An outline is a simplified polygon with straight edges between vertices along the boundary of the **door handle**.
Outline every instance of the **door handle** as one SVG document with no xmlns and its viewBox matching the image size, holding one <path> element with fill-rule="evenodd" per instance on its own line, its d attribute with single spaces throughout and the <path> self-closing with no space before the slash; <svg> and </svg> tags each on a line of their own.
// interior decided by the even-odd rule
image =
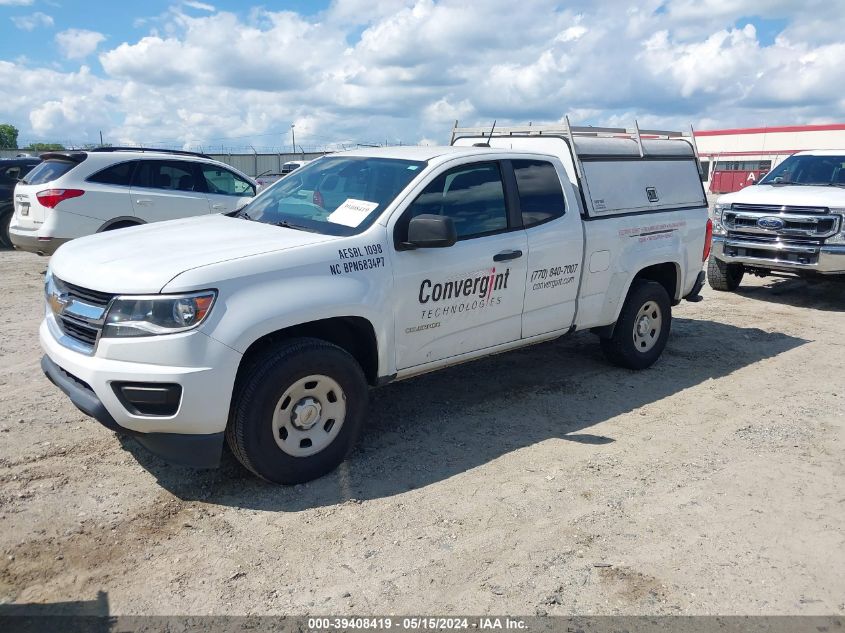
<svg viewBox="0 0 845 633">
<path fill-rule="evenodd" d="M 215 210 L 223 210 L 227 208 L 226 205 L 222 204 L 213 204 L 211 208 Z"/>
<path fill-rule="evenodd" d="M 511 260 L 515 259 L 520 258 L 523 254 L 521 250 L 512 250 L 510 251 L 504 251 L 497 254 L 493 257 L 493 262 L 499 262 Z"/>
<path fill-rule="evenodd" d="M 153 204 L 153 201 L 149 199 L 137 199 L 135 203 L 141 206 L 149 206 Z"/>
</svg>

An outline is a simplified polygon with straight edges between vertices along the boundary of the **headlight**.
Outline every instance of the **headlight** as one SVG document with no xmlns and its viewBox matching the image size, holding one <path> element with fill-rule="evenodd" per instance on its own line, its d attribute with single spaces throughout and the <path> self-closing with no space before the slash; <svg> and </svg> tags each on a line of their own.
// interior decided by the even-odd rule
<svg viewBox="0 0 845 633">
<path fill-rule="evenodd" d="M 216 297 L 216 291 L 204 291 L 195 293 L 178 295 L 126 296 L 115 298 L 107 311 L 102 337 L 133 337 L 169 334 L 189 330 L 199 325 L 208 315 Z"/>
<path fill-rule="evenodd" d="M 826 244 L 845 244 L 845 208 L 830 208 L 831 214 L 839 215 L 839 232 L 826 240 Z"/>
<path fill-rule="evenodd" d="M 713 208 L 713 235 L 725 235 L 727 232 L 722 223 L 723 212 L 731 207 L 729 204 L 720 204 L 716 203 Z"/>
</svg>

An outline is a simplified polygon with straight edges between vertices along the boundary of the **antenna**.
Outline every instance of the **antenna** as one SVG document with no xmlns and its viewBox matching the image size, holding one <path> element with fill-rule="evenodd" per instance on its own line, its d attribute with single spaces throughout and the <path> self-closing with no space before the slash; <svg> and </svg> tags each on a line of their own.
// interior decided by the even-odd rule
<svg viewBox="0 0 845 633">
<path fill-rule="evenodd" d="M 488 137 L 488 146 L 491 138 L 496 126 L 496 120 L 494 120 L 494 121 L 489 134 Z"/>
</svg>

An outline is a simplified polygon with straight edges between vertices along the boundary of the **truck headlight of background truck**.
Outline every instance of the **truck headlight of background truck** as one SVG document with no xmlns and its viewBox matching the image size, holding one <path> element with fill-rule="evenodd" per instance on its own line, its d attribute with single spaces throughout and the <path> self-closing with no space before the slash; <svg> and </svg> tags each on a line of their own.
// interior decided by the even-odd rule
<svg viewBox="0 0 845 633">
<path fill-rule="evenodd" d="M 833 214 L 839 215 L 840 218 L 839 223 L 839 232 L 826 240 L 826 244 L 845 244 L 845 208 L 830 208 L 830 213 Z"/>
<path fill-rule="evenodd" d="M 722 223 L 722 216 L 724 211 L 730 208 L 730 205 L 720 204 L 715 204 L 713 208 L 713 235 L 726 235 L 727 232 Z"/>
<path fill-rule="evenodd" d="M 210 290 L 195 293 L 178 295 L 120 296 L 113 299 L 106 316 L 102 337 L 134 337 L 176 333 L 188 330 L 198 326 L 209 314 L 216 297 L 216 291 Z"/>
</svg>

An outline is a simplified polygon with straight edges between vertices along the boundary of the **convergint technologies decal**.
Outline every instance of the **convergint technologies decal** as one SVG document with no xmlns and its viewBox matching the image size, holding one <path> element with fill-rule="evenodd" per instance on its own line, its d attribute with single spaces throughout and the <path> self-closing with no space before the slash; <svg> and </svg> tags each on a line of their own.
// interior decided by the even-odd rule
<svg viewBox="0 0 845 633">
<path fill-rule="evenodd" d="M 500 269 L 492 267 L 463 275 L 456 279 L 441 280 L 425 278 L 420 284 L 417 297 L 419 304 L 425 308 L 421 310 L 421 320 L 426 321 L 443 317 L 468 315 L 482 309 L 502 304 L 502 292 L 508 288 L 510 268 Z M 432 328 L 410 327 L 407 331 L 419 331 Z"/>
</svg>

